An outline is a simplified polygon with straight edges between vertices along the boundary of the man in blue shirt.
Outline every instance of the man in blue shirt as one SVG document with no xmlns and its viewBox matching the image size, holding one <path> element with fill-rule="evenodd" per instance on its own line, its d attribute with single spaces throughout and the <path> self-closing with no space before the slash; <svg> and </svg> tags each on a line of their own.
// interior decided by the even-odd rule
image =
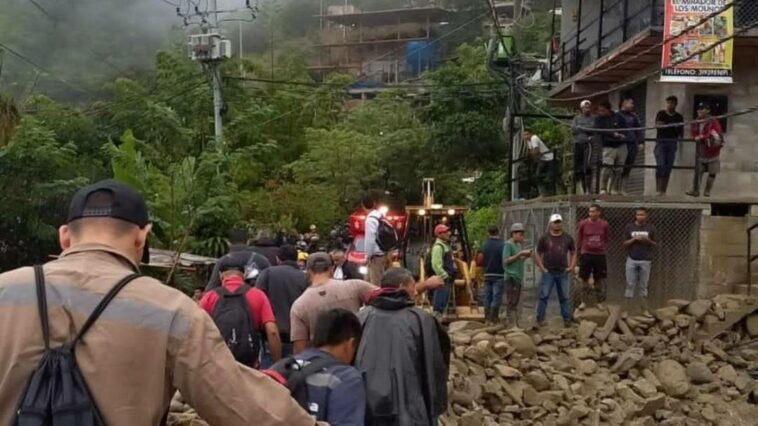
<svg viewBox="0 0 758 426">
<path fill-rule="evenodd" d="M 498 226 L 492 224 L 488 229 L 489 238 L 482 246 L 481 251 L 484 257 L 484 286 L 482 290 L 481 302 L 484 307 L 485 313 L 485 321 L 489 323 L 496 323 L 499 319 L 499 313 L 501 308 L 504 285 L 504 270 L 502 258 L 504 243 L 503 239 L 499 237 L 500 232 Z"/>
<path fill-rule="evenodd" d="M 301 365 L 306 366 L 310 363 L 325 361 L 328 365 L 322 371 L 312 374 L 306 378 L 308 394 L 308 412 L 318 420 L 327 422 L 332 426 L 356 426 L 363 425 L 365 420 L 366 396 L 363 380 L 358 370 L 351 366 L 362 335 L 361 325 L 355 314 L 345 309 L 332 309 L 321 314 L 317 320 L 311 347 L 295 357 Z"/>
</svg>

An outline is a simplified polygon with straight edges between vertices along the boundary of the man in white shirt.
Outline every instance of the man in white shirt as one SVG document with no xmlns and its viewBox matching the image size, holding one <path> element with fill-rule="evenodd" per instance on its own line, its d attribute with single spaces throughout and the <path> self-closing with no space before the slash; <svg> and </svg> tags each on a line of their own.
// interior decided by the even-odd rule
<svg viewBox="0 0 758 426">
<path fill-rule="evenodd" d="M 524 129 L 522 136 L 528 145 L 530 155 L 538 160 L 538 164 L 535 179 L 536 179 L 540 197 L 554 194 L 556 179 L 554 167 L 554 161 L 555 157 L 553 153 L 538 136 L 533 133 L 528 129 Z"/>
<path fill-rule="evenodd" d="M 377 242 L 377 235 L 379 227 L 379 222 L 383 216 L 381 212 L 377 207 L 377 200 L 371 195 L 367 195 L 362 201 L 363 208 L 368 211 L 365 223 L 365 231 L 364 242 L 367 266 L 368 268 L 368 281 L 377 286 L 381 285 L 381 280 L 387 265 L 387 259 L 386 254 L 380 248 Z"/>
</svg>

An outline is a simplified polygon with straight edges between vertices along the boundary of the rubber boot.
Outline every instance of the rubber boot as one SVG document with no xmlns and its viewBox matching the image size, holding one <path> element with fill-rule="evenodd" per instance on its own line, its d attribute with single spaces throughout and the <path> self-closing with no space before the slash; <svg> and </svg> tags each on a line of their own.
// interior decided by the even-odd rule
<svg viewBox="0 0 758 426">
<path fill-rule="evenodd" d="M 492 325 L 493 324 L 499 324 L 500 320 L 500 307 L 494 307 L 496 308 L 491 308 L 490 311 L 491 316 L 490 316 Z"/>
<path fill-rule="evenodd" d="M 485 324 L 490 324 L 491 322 L 491 312 L 489 307 L 485 307 L 484 310 L 484 314 Z"/>
<path fill-rule="evenodd" d="M 716 176 L 715 175 L 711 175 L 709 174 L 707 179 L 706 182 L 705 190 L 703 194 L 705 197 L 709 197 L 713 186 L 715 181 Z"/>
</svg>

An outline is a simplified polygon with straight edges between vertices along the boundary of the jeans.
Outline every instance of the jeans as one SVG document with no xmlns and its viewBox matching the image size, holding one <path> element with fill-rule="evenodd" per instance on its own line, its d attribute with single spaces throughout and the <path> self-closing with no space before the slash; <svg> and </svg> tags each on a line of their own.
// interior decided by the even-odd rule
<svg viewBox="0 0 758 426">
<path fill-rule="evenodd" d="M 260 369 L 266 369 L 271 367 L 274 363 L 270 351 L 268 343 L 264 341 L 261 347 L 261 358 Z M 292 343 L 286 342 L 288 343 L 282 342 L 282 357 L 285 358 L 292 355 L 293 351 L 293 347 Z"/>
<path fill-rule="evenodd" d="M 560 305 L 560 310 L 564 321 L 571 321 L 572 316 L 571 311 L 569 297 L 569 276 L 567 272 L 545 272 L 541 278 L 539 300 L 537 308 L 537 321 L 542 323 L 545 319 L 547 305 L 554 286 L 557 292 Z"/>
<path fill-rule="evenodd" d="M 433 310 L 437 313 L 444 314 L 449 302 L 449 298 L 453 282 L 453 278 L 449 278 L 445 280 L 445 286 L 434 290 L 432 298 Z"/>
<path fill-rule="evenodd" d="M 640 261 L 627 258 L 626 265 L 626 277 L 627 283 L 625 291 L 625 298 L 634 298 L 636 289 L 638 291 L 640 296 L 644 298 L 648 297 L 648 286 L 651 270 L 651 261 Z"/>
<path fill-rule="evenodd" d="M 503 293 L 505 281 L 501 278 L 490 277 L 486 277 L 484 282 L 483 306 L 490 309 L 499 308 L 502 304 Z"/>
<path fill-rule="evenodd" d="M 671 141 L 669 142 L 657 142 L 654 153 L 655 153 L 656 165 L 656 178 L 669 178 L 673 169 L 677 151 L 677 141 Z"/>
</svg>

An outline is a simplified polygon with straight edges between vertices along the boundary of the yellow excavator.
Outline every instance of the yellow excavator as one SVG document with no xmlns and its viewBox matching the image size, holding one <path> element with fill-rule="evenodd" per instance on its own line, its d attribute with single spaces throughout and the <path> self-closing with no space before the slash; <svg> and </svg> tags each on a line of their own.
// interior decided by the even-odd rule
<svg viewBox="0 0 758 426">
<path fill-rule="evenodd" d="M 402 242 L 399 255 L 403 265 L 422 280 L 431 275 L 425 268 L 427 256 L 431 256 L 431 248 L 436 238 L 433 231 L 437 224 L 447 224 L 452 231 L 451 246 L 458 273 L 455 279 L 447 315 L 449 319 L 465 319 L 484 320 L 484 311 L 479 309 L 477 297 L 478 291 L 482 284 L 469 240 L 465 220 L 466 207 L 437 204 L 434 198 L 434 178 L 424 178 L 422 192 L 424 196 L 423 206 L 406 206 L 407 223 L 405 237 Z M 423 295 L 422 305 L 429 306 L 428 299 Z"/>
</svg>

